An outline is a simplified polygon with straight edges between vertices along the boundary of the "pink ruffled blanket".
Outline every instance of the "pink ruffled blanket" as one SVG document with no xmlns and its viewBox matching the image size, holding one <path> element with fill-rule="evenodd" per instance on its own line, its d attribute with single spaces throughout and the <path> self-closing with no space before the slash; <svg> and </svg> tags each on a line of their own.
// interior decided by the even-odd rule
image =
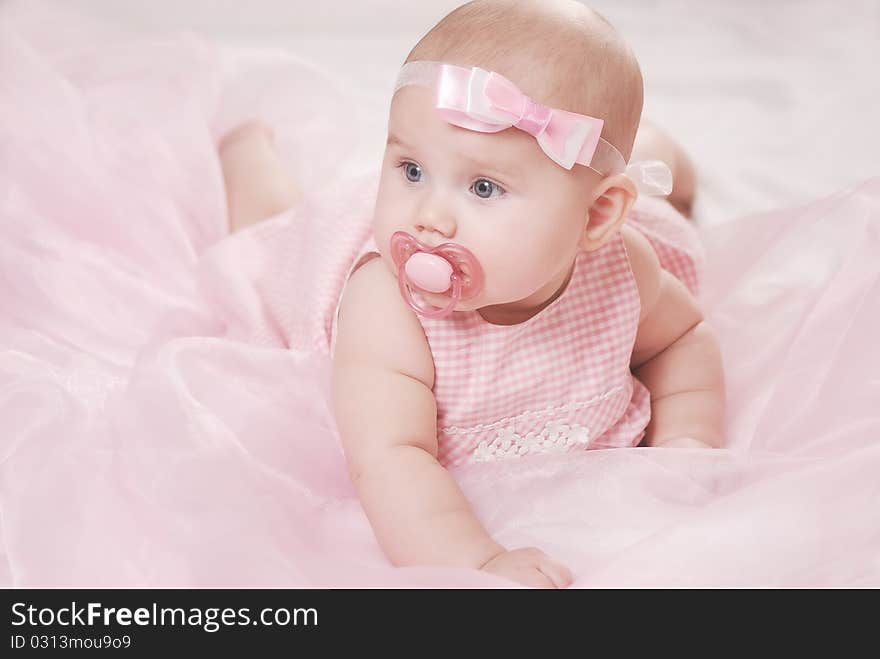
<svg viewBox="0 0 880 659">
<path fill-rule="evenodd" d="M 281 57 L 232 62 L 192 34 L 147 40 L 117 39 L 111 32 L 59 15 L 55 22 L 13 6 L 0 9 L 0 470 L 0 583 L 15 586 L 502 586 L 511 584 L 474 570 L 392 567 L 384 558 L 347 477 L 331 411 L 327 357 L 238 341 L 216 296 L 251 305 L 222 268 L 205 266 L 237 236 L 225 237 L 225 197 L 216 149 L 218 134 L 253 110 L 279 127 L 279 140 L 308 190 L 336 172 L 357 137 L 357 125 L 332 115 L 340 92 L 308 65 Z M 578 586 L 880 586 L 880 180 L 874 179 L 807 206 L 742 219 L 700 230 L 709 255 L 703 307 L 721 336 L 729 389 L 729 450 L 611 449 L 470 466 L 454 473 L 490 533 L 507 547 L 537 545 L 572 568 Z"/>
</svg>

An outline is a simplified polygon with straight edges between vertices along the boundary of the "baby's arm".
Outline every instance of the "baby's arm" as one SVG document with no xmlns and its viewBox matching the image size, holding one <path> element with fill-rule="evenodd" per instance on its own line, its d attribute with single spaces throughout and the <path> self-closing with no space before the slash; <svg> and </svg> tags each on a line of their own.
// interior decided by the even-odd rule
<svg viewBox="0 0 880 659">
<path fill-rule="evenodd" d="M 481 569 L 533 586 L 567 586 L 572 580 L 567 570 L 535 548 L 509 551 L 493 540 L 479 522 L 453 477 L 437 460 L 436 405 L 432 390 L 434 374 L 432 357 L 421 326 L 399 295 L 396 279 L 380 259 L 372 259 L 359 268 L 349 279 L 340 306 L 333 369 L 334 410 L 351 477 L 379 543 L 391 562 L 397 566 L 422 565 L 454 566 Z"/>
<path fill-rule="evenodd" d="M 399 311 L 400 306 L 388 281 L 392 276 L 380 259 L 370 260 L 356 271 L 348 281 L 340 307 L 333 373 L 334 410 L 352 480 L 379 542 L 389 559 L 396 565 L 434 564 L 478 568 L 504 549 L 490 538 L 473 516 L 467 501 L 444 468 L 437 462 L 436 409 L 431 389 L 434 367 L 426 345 L 417 340 L 418 321 Z"/>
<path fill-rule="evenodd" d="M 630 227 L 624 227 L 623 234 L 631 264 L 639 289 L 642 306 L 640 322 L 631 362 L 634 374 L 650 391 L 652 418 L 646 430 L 646 444 L 650 446 L 700 446 L 721 447 L 724 442 L 725 388 L 720 348 L 714 332 L 704 319 L 695 299 L 681 282 L 661 267 L 655 252 L 645 237 Z"/>
</svg>

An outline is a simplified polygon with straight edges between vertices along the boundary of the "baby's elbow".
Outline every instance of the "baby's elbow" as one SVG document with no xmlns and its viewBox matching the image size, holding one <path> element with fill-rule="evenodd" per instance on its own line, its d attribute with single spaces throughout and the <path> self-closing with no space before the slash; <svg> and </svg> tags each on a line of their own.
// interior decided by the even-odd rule
<svg viewBox="0 0 880 659">
<path fill-rule="evenodd" d="M 418 466 L 425 463 L 437 463 L 437 454 L 420 445 L 413 443 L 400 443 L 375 449 L 357 456 L 347 456 L 348 471 L 350 479 L 356 488 L 367 481 L 374 482 L 386 481 L 402 473 L 410 473 Z"/>
<path fill-rule="evenodd" d="M 690 340 L 703 347 L 706 352 L 706 357 L 714 361 L 720 361 L 721 355 L 721 348 L 717 333 L 714 327 L 706 320 L 702 318 L 696 322 L 689 332 Z"/>
<path fill-rule="evenodd" d="M 693 339 L 695 350 L 699 353 L 696 357 L 696 361 L 701 364 L 702 373 L 705 381 L 704 386 L 715 393 L 717 400 L 717 404 L 720 408 L 724 407 L 726 398 L 726 388 L 721 347 L 717 333 L 711 324 L 703 320 L 693 328 Z M 723 414 L 723 409 L 718 412 Z"/>
</svg>

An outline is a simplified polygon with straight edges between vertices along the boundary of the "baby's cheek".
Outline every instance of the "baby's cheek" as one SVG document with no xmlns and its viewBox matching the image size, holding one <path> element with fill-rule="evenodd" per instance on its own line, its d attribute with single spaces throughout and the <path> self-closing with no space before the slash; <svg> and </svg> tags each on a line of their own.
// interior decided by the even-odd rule
<svg viewBox="0 0 880 659">
<path fill-rule="evenodd" d="M 402 228 L 392 222 L 388 221 L 388 218 L 375 218 L 372 230 L 373 238 L 381 253 L 390 260 L 391 258 L 391 250 L 390 248 L 392 235 Z"/>
<path fill-rule="evenodd" d="M 405 206 L 401 203 L 396 203 L 393 195 L 386 194 L 378 198 L 374 208 L 373 224 L 375 233 L 382 233 L 389 237 L 394 230 L 401 228 L 405 225 L 405 219 L 406 215 Z"/>
<path fill-rule="evenodd" d="M 491 288 L 501 296 L 512 299 L 518 299 L 533 292 L 535 282 L 540 279 L 540 272 L 533 258 L 519 249 L 515 249 L 502 256 L 495 258 L 488 268 L 487 277 L 487 285 L 490 281 Z"/>
</svg>

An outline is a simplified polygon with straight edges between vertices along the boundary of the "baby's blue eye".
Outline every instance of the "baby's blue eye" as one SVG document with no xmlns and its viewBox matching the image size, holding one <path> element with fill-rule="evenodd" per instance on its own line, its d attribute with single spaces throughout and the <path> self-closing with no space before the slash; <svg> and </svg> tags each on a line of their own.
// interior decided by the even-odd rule
<svg viewBox="0 0 880 659">
<path fill-rule="evenodd" d="M 502 196 L 506 191 L 499 185 L 485 178 L 475 180 L 470 189 L 479 197 L 483 199 L 491 199 L 493 196 L 493 192 L 497 192 L 497 196 Z M 401 161 L 396 167 L 403 168 L 406 179 L 412 183 L 416 183 L 420 181 L 423 173 L 421 167 L 416 163 L 409 161 Z"/>
<path fill-rule="evenodd" d="M 503 193 L 503 189 L 493 182 L 486 179 L 479 179 L 473 183 L 472 188 L 477 196 L 481 198 L 488 199 L 492 197 L 493 190 L 499 190 L 499 197 Z"/>
<path fill-rule="evenodd" d="M 418 182 L 421 177 L 421 170 L 420 166 L 414 163 L 410 162 L 404 162 L 403 165 L 405 174 L 407 179 L 411 182 Z"/>
</svg>

